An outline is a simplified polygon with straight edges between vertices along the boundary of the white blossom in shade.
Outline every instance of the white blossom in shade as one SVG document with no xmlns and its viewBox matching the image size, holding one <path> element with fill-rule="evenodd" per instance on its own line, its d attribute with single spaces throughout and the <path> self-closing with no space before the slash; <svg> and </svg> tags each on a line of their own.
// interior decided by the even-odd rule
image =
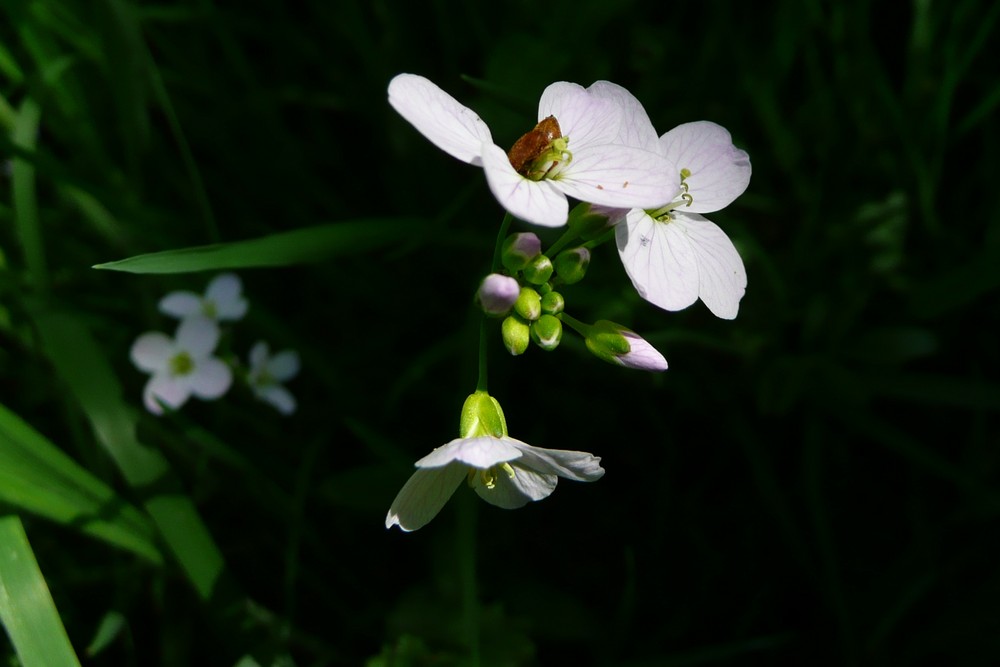
<svg viewBox="0 0 1000 667">
<path fill-rule="evenodd" d="M 152 375 L 143 391 L 144 404 L 151 413 L 158 415 L 163 413 L 161 402 L 173 409 L 179 409 L 192 395 L 205 400 L 220 398 L 229 388 L 232 381 L 232 372 L 228 365 L 212 355 L 219 340 L 220 333 L 217 323 L 206 317 L 197 315 L 185 319 L 181 322 L 173 339 L 160 332 L 151 332 L 141 335 L 134 343 L 130 352 L 131 359 L 137 368 Z"/>
<path fill-rule="evenodd" d="M 195 315 L 200 315 L 217 321 L 230 320 L 235 321 L 243 318 L 248 308 L 248 302 L 242 295 L 242 285 L 238 275 L 231 273 L 225 273 L 217 276 L 210 282 L 203 296 L 189 291 L 177 291 L 167 294 L 159 303 L 159 310 L 167 315 L 182 319 Z"/>
<path fill-rule="evenodd" d="M 434 450 L 415 464 L 418 469 L 403 486 L 393 502 L 385 520 L 386 529 L 396 525 L 407 532 L 419 529 L 432 520 L 464 480 L 487 502 L 505 509 L 514 509 L 547 497 L 555 488 L 559 477 L 579 481 L 596 481 L 606 472 L 600 465 L 600 458 L 585 452 L 536 448 L 511 437 L 482 436 L 456 439 Z"/>
<path fill-rule="evenodd" d="M 583 201 L 620 208 L 657 206 L 675 196 L 674 167 L 653 148 L 629 144 L 639 136 L 628 128 L 634 110 L 623 107 L 615 85 L 600 81 L 586 89 L 574 83 L 556 82 L 545 88 L 538 105 L 538 125 L 515 143 L 515 148 L 531 134 L 538 149 L 521 154 L 527 161 L 515 168 L 513 154 L 496 145 L 486 124 L 475 114 L 426 78 L 411 74 L 400 74 L 393 78 L 387 90 L 392 107 L 435 145 L 459 160 L 484 168 L 490 190 L 509 213 L 527 222 L 550 227 L 566 225 L 568 213 L 567 196 Z M 556 121 L 554 133 L 550 118 Z"/>
<path fill-rule="evenodd" d="M 249 354 L 250 367 L 247 377 L 248 383 L 258 399 L 271 404 L 283 415 L 292 415 L 298 407 L 295 398 L 282 384 L 295 377 L 301 368 L 298 354 L 291 350 L 286 350 L 271 356 L 268 345 L 261 341 L 255 344 Z"/>
<path fill-rule="evenodd" d="M 652 207 L 634 207 L 627 211 L 608 212 L 611 221 L 617 223 L 616 238 L 619 253 L 627 273 L 640 295 L 653 304 L 670 311 L 682 310 L 700 298 L 715 316 L 726 319 L 735 318 L 747 284 L 745 267 L 733 243 L 718 226 L 701 215 L 722 209 L 744 192 L 752 175 L 748 153 L 733 146 L 729 132 L 719 125 L 706 121 L 681 124 L 658 139 L 660 154 L 676 166 L 671 177 L 675 193 L 659 205 Z"/>
</svg>

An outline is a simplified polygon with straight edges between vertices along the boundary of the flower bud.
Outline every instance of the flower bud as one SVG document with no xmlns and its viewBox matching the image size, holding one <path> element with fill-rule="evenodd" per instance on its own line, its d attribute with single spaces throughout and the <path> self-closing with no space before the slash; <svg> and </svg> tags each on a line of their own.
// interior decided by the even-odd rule
<svg viewBox="0 0 1000 667">
<path fill-rule="evenodd" d="M 549 351 L 553 350 L 559 345 L 562 335 L 562 324 L 560 320 L 552 315 L 546 314 L 540 317 L 537 321 L 531 324 L 530 331 L 532 340 L 540 347 L 544 350 Z"/>
<path fill-rule="evenodd" d="M 477 391 L 468 397 L 463 405 L 460 421 L 459 434 L 461 438 L 468 438 L 486 436 L 505 437 L 508 433 L 504 415 L 501 407 L 497 400 L 484 391 Z"/>
<path fill-rule="evenodd" d="M 526 266 L 523 270 L 524 278 L 529 282 L 536 285 L 541 285 L 547 282 L 551 277 L 553 273 L 553 265 L 550 259 L 544 255 L 539 255 Z"/>
<path fill-rule="evenodd" d="M 511 355 L 516 356 L 523 354 L 527 350 L 530 340 L 530 329 L 528 323 L 515 313 L 503 320 L 501 327 L 502 338 L 505 346 Z"/>
<path fill-rule="evenodd" d="M 667 369 L 667 362 L 661 354 L 639 335 L 615 323 L 606 320 L 602 320 L 587 328 L 584 334 L 587 348 L 596 356 L 604 360 L 617 365 L 640 370 L 653 371 L 663 371 Z"/>
<path fill-rule="evenodd" d="M 541 301 L 541 308 L 543 313 L 554 315 L 561 313 L 564 309 L 565 305 L 565 301 L 560 293 L 553 291 L 549 291 L 542 296 Z"/>
<path fill-rule="evenodd" d="M 541 253 L 541 241 L 534 233 L 513 233 L 505 239 L 501 249 L 501 260 L 504 266 L 512 272 L 516 272 L 522 270 Z"/>
<path fill-rule="evenodd" d="M 601 235 L 612 223 L 606 215 L 596 212 L 592 212 L 592 205 L 588 203 L 581 203 L 572 209 L 569 214 L 567 223 L 570 230 L 585 240 L 590 240 Z"/>
<path fill-rule="evenodd" d="M 537 291 L 529 287 L 522 287 L 516 300 L 513 307 L 516 313 L 526 320 L 531 321 L 537 320 L 541 314 L 541 298 Z"/>
<path fill-rule="evenodd" d="M 554 261 L 554 266 L 555 272 L 564 284 L 571 284 L 581 281 L 585 275 L 590 262 L 591 256 L 590 251 L 586 248 L 581 246 L 563 251 L 557 255 Z"/>
<path fill-rule="evenodd" d="M 484 278 L 476 295 L 476 301 L 479 306 L 486 314 L 499 316 L 507 314 L 513 306 L 520 293 L 520 286 L 517 280 L 511 277 L 493 273 Z"/>
</svg>

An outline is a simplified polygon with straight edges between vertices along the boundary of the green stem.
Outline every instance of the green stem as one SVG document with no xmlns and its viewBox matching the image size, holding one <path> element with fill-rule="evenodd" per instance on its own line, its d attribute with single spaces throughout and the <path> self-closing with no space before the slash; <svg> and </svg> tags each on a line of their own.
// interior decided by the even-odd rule
<svg viewBox="0 0 1000 667">
<path fill-rule="evenodd" d="M 587 333 L 591 326 L 576 319 L 564 311 L 556 316 L 563 322 L 571 327 L 575 331 L 582 336 L 586 337 Z"/>
<path fill-rule="evenodd" d="M 551 247 L 546 250 L 545 255 L 551 258 L 578 237 L 576 233 L 572 228 L 565 231 L 562 235 Z"/>
<path fill-rule="evenodd" d="M 503 242 L 506 236 L 513 218 L 509 212 L 504 215 L 496 240 L 491 269 L 491 273 L 495 273 L 499 271 L 501 263 L 501 251 Z"/>
<path fill-rule="evenodd" d="M 479 348 L 477 391 L 487 392 L 488 367 L 487 356 L 487 319 L 484 313 L 480 321 Z M 491 268 L 491 274 L 500 271 L 502 245 L 513 219 L 510 213 L 505 213 L 496 239 Z"/>
<path fill-rule="evenodd" d="M 583 246 L 591 250 L 611 240 L 615 237 L 615 228 L 613 227 L 600 236 L 583 244 Z"/>
</svg>

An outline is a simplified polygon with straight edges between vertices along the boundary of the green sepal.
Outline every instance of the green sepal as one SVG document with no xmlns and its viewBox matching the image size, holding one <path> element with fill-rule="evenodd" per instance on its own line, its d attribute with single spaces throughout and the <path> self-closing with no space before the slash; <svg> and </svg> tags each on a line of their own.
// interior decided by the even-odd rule
<svg viewBox="0 0 1000 667">
<path fill-rule="evenodd" d="M 519 295 L 514 304 L 514 311 L 519 315 L 526 320 L 531 321 L 537 320 L 541 314 L 541 298 L 537 291 L 529 287 L 522 287 Z"/>
<path fill-rule="evenodd" d="M 527 349 L 530 342 L 530 331 L 529 324 L 517 314 L 513 314 L 504 319 L 501 326 L 501 332 L 503 341 L 506 348 L 511 355 L 516 356 L 523 354 Z"/>
<path fill-rule="evenodd" d="M 586 240 L 590 240 L 599 236 L 605 232 L 608 228 L 609 220 L 607 216 L 595 213 L 591 213 L 591 205 L 588 203 L 580 203 L 570 211 L 567 223 L 570 230 L 577 236 Z"/>
<path fill-rule="evenodd" d="M 562 333 L 562 324 L 560 320 L 552 315 L 544 314 L 535 322 L 530 327 L 532 340 L 543 350 L 550 351 L 556 349 L 561 341 Z"/>
<path fill-rule="evenodd" d="M 486 436 L 501 437 L 506 437 L 508 433 L 504 413 L 498 401 L 484 391 L 477 391 L 468 397 L 463 405 L 460 421 L 459 433 L 461 438 L 469 438 Z"/>
<path fill-rule="evenodd" d="M 542 285 L 548 281 L 553 275 L 554 269 L 552 261 L 545 255 L 539 255 L 526 266 L 523 270 L 523 276 L 529 282 L 535 285 Z"/>
<path fill-rule="evenodd" d="M 555 273 L 564 284 L 573 284 L 580 281 L 584 278 L 591 259 L 591 252 L 586 248 L 581 246 L 563 251 L 558 254 L 553 262 Z"/>
<path fill-rule="evenodd" d="M 565 303 L 564 297 L 558 292 L 554 291 L 550 291 L 541 296 L 541 308 L 544 314 L 556 315 L 564 311 Z"/>
</svg>

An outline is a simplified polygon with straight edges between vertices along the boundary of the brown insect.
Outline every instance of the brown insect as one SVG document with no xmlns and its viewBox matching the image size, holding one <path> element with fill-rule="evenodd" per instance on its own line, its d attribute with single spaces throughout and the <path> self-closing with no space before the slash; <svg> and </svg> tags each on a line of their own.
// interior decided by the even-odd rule
<svg viewBox="0 0 1000 667">
<path fill-rule="evenodd" d="M 519 138 L 514 144 L 508 153 L 508 159 L 517 173 L 525 174 L 526 166 L 539 157 L 554 140 L 562 137 L 560 128 L 557 119 L 550 115 L 542 120 L 530 131 Z"/>
</svg>

